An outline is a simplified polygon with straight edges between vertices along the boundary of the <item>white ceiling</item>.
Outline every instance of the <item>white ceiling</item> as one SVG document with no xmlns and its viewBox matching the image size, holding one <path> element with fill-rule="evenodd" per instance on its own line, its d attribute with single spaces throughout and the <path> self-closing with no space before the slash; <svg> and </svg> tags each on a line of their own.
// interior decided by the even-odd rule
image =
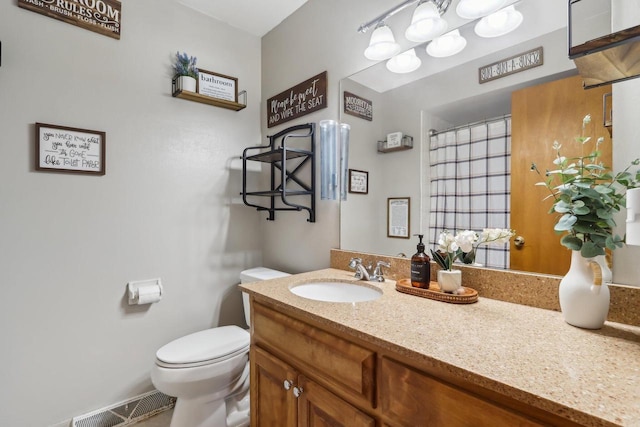
<svg viewBox="0 0 640 427">
<path fill-rule="evenodd" d="M 242 30 L 254 35 L 261 37 L 279 24 L 287 17 L 304 4 L 308 0 L 175 0 L 180 3 L 197 11 Z"/>
</svg>

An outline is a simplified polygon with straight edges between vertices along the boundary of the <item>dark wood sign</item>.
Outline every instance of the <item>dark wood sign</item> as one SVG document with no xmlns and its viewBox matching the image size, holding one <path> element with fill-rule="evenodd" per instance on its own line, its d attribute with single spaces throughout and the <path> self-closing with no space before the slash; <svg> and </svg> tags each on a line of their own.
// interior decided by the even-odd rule
<svg viewBox="0 0 640 427">
<path fill-rule="evenodd" d="M 120 40 L 121 20 L 121 3 L 117 0 L 67 0 L 63 1 L 57 0 L 18 0 L 18 6 L 89 30 Z"/>
<path fill-rule="evenodd" d="M 267 100 L 267 125 L 269 128 L 305 115 L 328 106 L 326 97 L 327 87 L 327 72 L 325 71 Z"/>
<path fill-rule="evenodd" d="M 543 47 L 539 47 L 534 49 L 482 67 L 478 71 L 478 76 L 480 84 L 490 81 L 529 69 L 543 65 Z"/>
<path fill-rule="evenodd" d="M 352 93 L 345 91 L 344 94 L 344 113 L 352 115 L 372 122 L 372 111 L 373 113 L 372 101 L 362 98 Z"/>
</svg>

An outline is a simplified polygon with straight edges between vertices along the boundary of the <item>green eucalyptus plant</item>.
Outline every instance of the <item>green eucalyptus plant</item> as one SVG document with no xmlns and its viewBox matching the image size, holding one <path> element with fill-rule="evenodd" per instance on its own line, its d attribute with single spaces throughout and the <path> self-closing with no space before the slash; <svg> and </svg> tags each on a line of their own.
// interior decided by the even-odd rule
<svg viewBox="0 0 640 427">
<path fill-rule="evenodd" d="M 557 233 L 566 233 L 561 239 L 561 244 L 569 249 L 579 251 L 583 257 L 588 258 L 605 254 L 605 249 L 614 250 L 624 245 L 624 238 L 614 234 L 612 229 L 616 226 L 614 215 L 626 206 L 626 190 L 637 186 L 640 179 L 640 172 L 630 173 L 631 168 L 640 164 L 640 159 L 636 159 L 623 171 L 615 174 L 599 160 L 601 155 L 598 147 L 605 141 L 601 136 L 595 142 L 591 151 L 578 157 L 567 158 L 561 155 L 561 144 L 555 141 L 552 148 L 556 151 L 556 158 L 553 162 L 555 169 L 545 171 L 545 180 L 536 184 L 547 188 L 551 194 L 544 199 L 554 198 L 550 213 L 560 214 L 554 229 Z M 583 120 L 581 136 L 576 138 L 584 153 L 592 139 L 584 136 L 586 127 L 592 120 L 588 114 Z M 543 176 L 534 162 L 530 169 Z"/>
</svg>

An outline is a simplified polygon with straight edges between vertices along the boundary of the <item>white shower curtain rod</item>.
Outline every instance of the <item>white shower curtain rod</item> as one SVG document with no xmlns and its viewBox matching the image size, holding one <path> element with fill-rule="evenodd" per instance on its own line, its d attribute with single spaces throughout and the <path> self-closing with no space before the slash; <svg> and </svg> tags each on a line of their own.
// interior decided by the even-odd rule
<svg viewBox="0 0 640 427">
<path fill-rule="evenodd" d="M 442 133 L 450 132 L 469 127 L 505 119 L 511 118 L 511 114 L 507 114 L 500 116 L 475 122 L 457 126 L 446 129 L 441 131 L 437 131 L 436 129 L 429 129 L 429 135 L 431 137 L 436 136 Z"/>
</svg>

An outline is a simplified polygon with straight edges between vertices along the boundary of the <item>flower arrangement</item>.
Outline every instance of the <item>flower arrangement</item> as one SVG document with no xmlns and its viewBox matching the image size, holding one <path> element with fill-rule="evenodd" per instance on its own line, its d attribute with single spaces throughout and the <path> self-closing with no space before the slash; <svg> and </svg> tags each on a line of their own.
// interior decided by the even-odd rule
<svg viewBox="0 0 640 427">
<path fill-rule="evenodd" d="M 198 75 L 198 69 L 196 68 L 196 64 L 197 58 L 192 56 L 191 57 L 184 53 L 176 52 L 176 60 L 173 67 L 174 71 L 177 76 L 187 76 L 192 77 L 197 79 Z"/>
<path fill-rule="evenodd" d="M 474 262 L 478 247 L 483 244 L 502 244 L 506 243 L 515 235 L 515 231 L 510 229 L 492 228 L 486 228 L 479 234 L 474 231 L 466 230 L 454 234 L 447 230 L 444 231 L 440 234 L 438 242 L 438 251 L 431 250 L 432 256 L 434 260 L 442 269 L 450 271 L 455 260 L 458 259 L 467 264 L 471 264 Z"/>
<path fill-rule="evenodd" d="M 583 257 L 589 258 L 605 254 L 605 248 L 613 250 L 624 245 L 624 239 L 612 233 L 616 224 L 613 217 L 622 207 L 626 207 L 626 190 L 637 186 L 640 179 L 640 172 L 632 174 L 629 169 L 640 164 L 640 159 L 633 160 L 628 167 L 621 172 L 615 174 L 599 160 L 601 153 L 598 147 L 605 141 L 601 136 L 593 143 L 593 147 L 587 155 L 583 153 L 592 139 L 585 135 L 585 130 L 592 118 L 588 115 L 583 118 L 581 136 L 576 138 L 576 143 L 581 144 L 582 156 L 569 158 L 561 156 L 562 145 L 555 141 L 552 146 L 556 153 L 553 170 L 545 170 L 545 180 L 536 184 L 547 188 L 550 193 L 545 199 L 553 198 L 553 203 L 549 213 L 560 214 L 554 229 L 557 233 L 566 233 L 561 239 L 561 244 L 571 250 L 580 251 Z M 542 176 L 536 164 L 532 163 L 531 170 Z"/>
</svg>

